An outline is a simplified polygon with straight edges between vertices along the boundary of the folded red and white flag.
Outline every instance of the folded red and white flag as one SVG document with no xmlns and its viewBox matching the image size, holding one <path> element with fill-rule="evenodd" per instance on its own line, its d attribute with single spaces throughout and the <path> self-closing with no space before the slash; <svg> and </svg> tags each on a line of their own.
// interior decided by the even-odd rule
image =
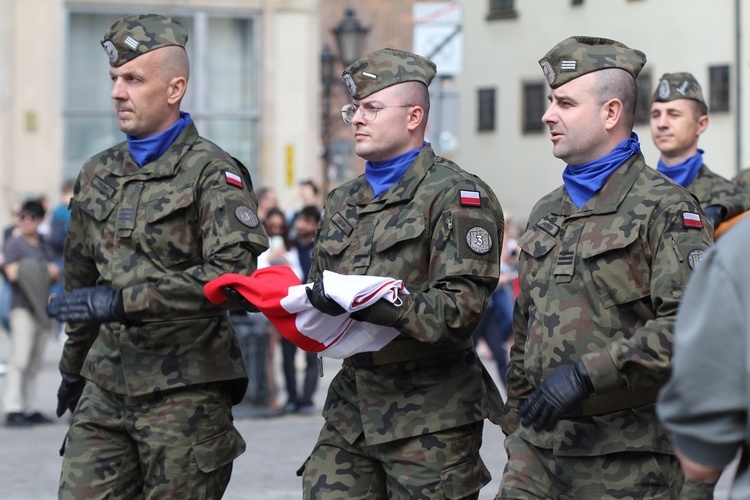
<svg viewBox="0 0 750 500">
<path fill-rule="evenodd" d="M 377 351 L 400 334 L 393 328 L 353 320 L 346 314 L 331 316 L 316 310 L 309 301 L 305 289 L 313 284 L 302 284 L 290 267 L 278 265 L 256 270 L 252 275 L 225 274 L 204 285 L 204 292 L 211 302 L 217 304 L 227 300 L 221 289 L 226 286 L 231 286 L 265 315 L 284 337 L 305 351 L 317 352 L 326 357 L 341 359 L 360 352 Z M 324 271 L 323 282 L 327 294 L 349 312 L 365 308 L 381 299 L 400 305 L 399 294 L 408 294 L 401 280 L 385 277 L 345 275 Z"/>
</svg>

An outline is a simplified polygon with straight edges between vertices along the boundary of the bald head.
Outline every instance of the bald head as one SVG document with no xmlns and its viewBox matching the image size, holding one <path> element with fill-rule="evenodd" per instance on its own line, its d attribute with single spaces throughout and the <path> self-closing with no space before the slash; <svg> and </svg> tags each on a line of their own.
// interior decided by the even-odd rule
<svg viewBox="0 0 750 500">
<path fill-rule="evenodd" d="M 189 61 L 186 51 L 182 47 L 176 46 L 167 46 L 154 51 L 159 69 L 161 73 L 161 77 L 167 82 L 174 78 L 181 77 L 188 81 L 189 75 Z"/>
</svg>

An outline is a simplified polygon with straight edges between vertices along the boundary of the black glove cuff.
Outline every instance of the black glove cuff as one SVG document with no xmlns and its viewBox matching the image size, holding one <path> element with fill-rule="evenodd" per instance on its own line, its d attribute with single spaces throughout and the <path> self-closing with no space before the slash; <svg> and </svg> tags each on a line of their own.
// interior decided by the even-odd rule
<svg viewBox="0 0 750 500">
<path fill-rule="evenodd" d="M 115 291 L 116 295 L 114 299 L 113 309 L 115 320 L 122 323 L 126 322 L 127 317 L 125 312 L 123 295 L 121 291 Z"/>
<path fill-rule="evenodd" d="M 581 359 L 575 364 L 575 371 L 581 383 L 582 387 L 586 390 L 587 394 L 592 394 L 594 391 L 593 384 L 586 368 Z"/>
<path fill-rule="evenodd" d="M 726 218 L 727 209 L 720 205 L 710 205 L 704 209 L 704 213 L 714 226 L 714 229 L 716 229 L 720 223 Z"/>
<path fill-rule="evenodd" d="M 61 369 L 59 369 L 63 381 L 69 384 L 73 384 L 78 383 L 84 380 L 82 376 L 77 372 L 73 372 Z"/>
</svg>

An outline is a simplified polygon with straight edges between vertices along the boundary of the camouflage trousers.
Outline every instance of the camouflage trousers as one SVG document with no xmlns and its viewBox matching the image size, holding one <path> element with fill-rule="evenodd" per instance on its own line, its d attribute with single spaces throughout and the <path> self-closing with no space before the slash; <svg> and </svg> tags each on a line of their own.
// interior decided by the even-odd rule
<svg viewBox="0 0 750 500">
<path fill-rule="evenodd" d="M 303 497 L 308 500 L 361 499 L 373 500 L 466 499 L 476 499 L 480 489 L 490 481 L 491 477 L 479 455 L 482 439 L 483 421 L 473 424 L 434 433 L 371 446 L 366 446 L 363 434 L 351 445 L 329 423 L 325 424 L 311 455 L 297 473 L 303 477 Z"/>
<path fill-rule="evenodd" d="M 203 384 L 141 397 L 129 397 L 103 390 L 93 383 L 87 381 L 60 454 L 64 456 L 59 488 L 59 499 L 167 499 L 217 499 L 222 497 L 230 479 L 233 460 L 245 451 L 245 443 L 232 422 L 231 399 L 227 391 L 223 391 L 219 383 Z"/>
<path fill-rule="evenodd" d="M 552 450 L 535 447 L 513 432 L 505 439 L 505 449 L 508 456 L 497 499 L 677 499 L 683 480 L 676 457 L 666 454 L 646 452 L 624 452 L 598 456 L 555 456 Z"/>
</svg>

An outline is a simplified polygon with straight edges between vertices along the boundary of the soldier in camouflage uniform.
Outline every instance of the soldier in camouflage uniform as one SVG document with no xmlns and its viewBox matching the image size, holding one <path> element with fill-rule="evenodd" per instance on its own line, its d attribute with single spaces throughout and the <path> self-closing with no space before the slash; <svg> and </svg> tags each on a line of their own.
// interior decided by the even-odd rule
<svg viewBox="0 0 750 500">
<path fill-rule="evenodd" d="M 244 441 L 233 425 L 231 407 L 243 398 L 248 379 L 238 342 L 225 310 L 217 309 L 204 297 L 203 284 L 225 273 L 252 273 L 257 255 L 267 248 L 267 238 L 256 214 L 257 204 L 247 172 L 216 145 L 199 136 L 190 116 L 178 109 L 187 85 L 188 61 L 184 47 L 188 36 L 184 27 L 172 19 L 155 15 L 125 17 L 112 25 L 101 42 L 110 59 L 113 98 L 120 128 L 128 140 L 91 157 L 83 166 L 75 186 L 69 231 L 64 252 L 65 294 L 49 303 L 48 313 L 69 324 L 60 366 L 63 381 L 58 392 L 58 417 L 68 409 L 75 412 L 64 445 L 59 497 L 67 499 L 122 498 L 220 498 L 229 482 L 233 460 L 245 450 Z"/>
<path fill-rule="evenodd" d="M 733 183 L 739 186 L 749 192 L 750 192 L 750 168 L 747 168 L 740 171 L 732 180 Z"/>
<path fill-rule="evenodd" d="M 661 155 L 657 165 L 657 170 L 687 189 L 697 197 L 703 210 L 716 229 L 720 223 L 750 209 L 750 193 L 735 184 L 711 171 L 703 162 L 703 150 L 697 148 L 700 135 L 708 128 L 708 110 L 699 84 L 691 73 L 664 73 L 651 99 L 651 117 L 650 121 L 652 138 Z"/>
<path fill-rule="evenodd" d="M 498 390 L 473 349 L 472 334 L 497 283 L 504 220 L 501 205 L 485 182 L 436 154 L 424 138 L 429 106 L 428 85 L 437 72 L 434 63 L 420 56 L 399 50 L 381 49 L 347 66 L 343 75 L 354 102 L 341 110 L 345 122 L 353 126 L 356 153 L 367 161 L 365 174 L 335 189 L 327 196 L 323 220 L 317 232 L 309 281 L 315 283 L 309 295 L 314 307 L 333 315 L 341 312 L 322 289 L 322 271 L 328 269 L 342 274 L 392 276 L 403 280 L 408 291 L 400 307 L 382 301 L 352 315 L 355 319 L 398 329 L 402 334 L 377 353 L 359 353 L 344 360 L 342 368 L 331 383 L 323 413 L 325 423 L 313 451 L 301 469 L 305 499 L 376 498 L 424 499 L 477 498 L 480 488 L 492 479 L 479 454 L 484 419 L 498 415 L 501 402 Z"/>
<path fill-rule="evenodd" d="M 550 106 L 542 119 L 550 130 L 554 155 L 568 164 L 563 174 L 564 185 L 541 199 L 532 210 L 526 229 L 518 241 L 521 250 L 518 263 L 520 290 L 513 316 L 514 343 L 507 378 L 508 396 L 501 421 L 508 458 L 498 497 L 504 498 L 671 498 L 683 482 L 668 434 L 654 414 L 657 392 L 670 374 L 674 318 L 688 277 L 712 241 L 708 222 L 690 193 L 647 166 L 636 135 L 632 133 L 637 92 L 635 78 L 646 62 L 644 53 L 605 38 L 571 37 L 559 43 L 539 61 L 550 86 Z"/>
</svg>

